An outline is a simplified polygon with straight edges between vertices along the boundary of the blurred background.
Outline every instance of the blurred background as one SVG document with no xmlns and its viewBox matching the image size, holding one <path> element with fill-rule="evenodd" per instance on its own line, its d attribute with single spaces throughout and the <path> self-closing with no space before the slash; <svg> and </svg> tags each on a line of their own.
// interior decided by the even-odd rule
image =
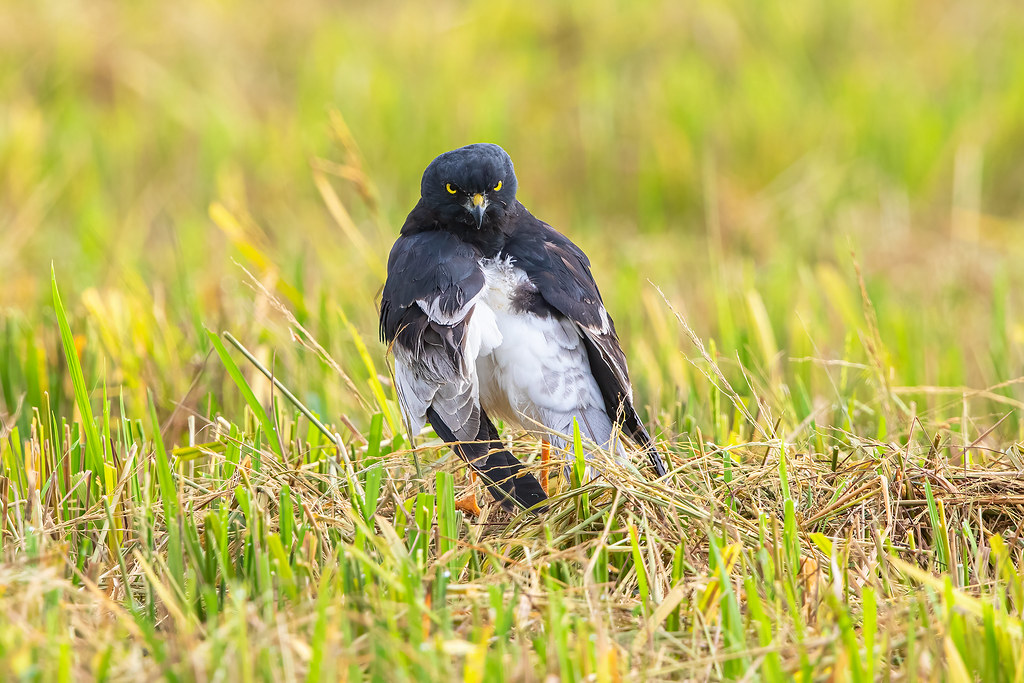
<svg viewBox="0 0 1024 683">
<path fill-rule="evenodd" d="M 796 405 L 795 423 L 840 382 L 843 396 L 874 395 L 878 382 L 936 416 L 961 414 L 957 387 L 988 388 L 1024 375 L 1024 13 L 1015 2 L 958 3 L 909 0 L 626 2 L 354 3 L 299 0 L 290 3 L 186 0 L 176 3 L 43 0 L 0 5 L 0 413 L 15 415 L 20 404 L 72 403 L 61 363 L 51 292 L 51 263 L 92 385 L 105 384 L 141 406 L 150 390 L 165 417 L 180 405 L 204 414 L 240 407 L 203 330 L 230 330 L 267 362 L 320 413 L 366 422 L 357 393 L 293 338 L 281 312 L 251 286 L 243 266 L 270 289 L 362 388 L 373 373 L 386 376 L 376 332 L 376 303 L 387 253 L 418 193 L 421 171 L 437 153 L 478 140 L 501 143 L 515 160 L 523 203 L 586 249 L 624 341 L 642 401 L 668 432 L 696 424 L 728 431 L 710 411 L 710 388 L 686 357 L 699 357 L 656 286 L 737 379 Z M 1020 383 L 991 391 L 1011 403 L 1024 400 Z"/>
</svg>

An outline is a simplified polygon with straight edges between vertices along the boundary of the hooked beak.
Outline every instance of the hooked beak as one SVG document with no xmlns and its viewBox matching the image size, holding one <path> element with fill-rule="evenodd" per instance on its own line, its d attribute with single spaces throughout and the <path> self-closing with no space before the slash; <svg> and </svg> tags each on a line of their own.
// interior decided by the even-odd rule
<svg viewBox="0 0 1024 683">
<path fill-rule="evenodd" d="M 469 210 L 475 220 L 477 229 L 481 229 L 488 203 L 482 193 L 477 193 L 472 196 L 472 204 Z"/>
</svg>

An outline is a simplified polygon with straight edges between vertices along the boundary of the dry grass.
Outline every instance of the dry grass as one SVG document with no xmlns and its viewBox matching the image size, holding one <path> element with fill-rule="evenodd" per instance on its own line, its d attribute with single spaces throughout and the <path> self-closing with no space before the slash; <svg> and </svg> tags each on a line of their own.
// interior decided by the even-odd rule
<svg viewBox="0 0 1024 683">
<path fill-rule="evenodd" d="M 292 6 L 53 4 L 0 7 L 0 85 L 10 94 L 0 124 L 0 678 L 15 680 L 804 680 L 1024 680 L 1024 282 L 1019 161 L 1024 24 L 1010 3 L 970 7 L 885 2 L 771 5 L 755 2 L 473 6 L 347 8 L 312 0 Z M 385 256 L 432 154 L 474 139 L 500 140 L 516 160 L 524 202 L 586 248 L 628 354 L 637 397 L 673 471 L 657 483 L 580 445 L 569 458 L 595 457 L 599 478 L 561 477 L 549 514 L 512 516 L 488 504 L 477 520 L 453 509 L 467 485 L 461 463 L 430 434 L 404 434 L 382 347 L 372 340 Z M 511 447 L 532 463 L 537 446 L 508 431 Z M 467 65 L 486 72 L 466 88 Z"/>
</svg>

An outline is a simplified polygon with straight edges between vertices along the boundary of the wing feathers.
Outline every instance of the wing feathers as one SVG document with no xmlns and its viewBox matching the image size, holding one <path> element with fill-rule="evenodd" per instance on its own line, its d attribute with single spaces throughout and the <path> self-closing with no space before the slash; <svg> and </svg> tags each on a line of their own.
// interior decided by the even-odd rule
<svg viewBox="0 0 1024 683">
<path fill-rule="evenodd" d="M 496 429 L 482 409 L 478 409 L 479 425 L 478 433 L 473 441 L 459 440 L 432 407 L 428 411 L 428 417 L 435 431 L 442 439 L 453 445 L 453 449 L 477 471 L 485 481 L 491 495 L 507 509 L 513 510 L 518 506 L 530 508 L 544 501 L 546 495 L 535 477 L 524 470 L 522 463 L 500 443 Z M 546 507 L 536 510 L 543 512 Z"/>
<path fill-rule="evenodd" d="M 525 270 L 549 306 L 575 323 L 584 339 L 592 373 L 601 391 L 608 416 L 622 425 L 626 434 L 646 451 L 658 475 L 662 476 L 668 471 L 634 407 L 625 356 L 618 341 L 613 322 L 605 309 L 599 291 L 591 273 L 589 259 L 579 248 L 563 235 L 522 209 L 512 236 L 506 244 L 505 251 L 515 259 L 516 265 Z"/>
<path fill-rule="evenodd" d="M 401 406 L 414 434 L 429 421 L 435 432 L 484 478 L 492 495 L 506 507 L 531 507 L 547 498 L 534 476 L 523 471 L 523 464 L 501 445 L 496 430 L 480 407 L 476 360 L 482 343 L 492 343 L 498 331 L 489 329 L 484 319 L 471 328 L 475 306 L 486 281 L 478 263 L 480 255 L 475 249 L 442 230 L 400 236 L 392 249 L 380 309 L 380 329 L 382 340 L 393 343 L 395 359 L 395 380 Z"/>
</svg>

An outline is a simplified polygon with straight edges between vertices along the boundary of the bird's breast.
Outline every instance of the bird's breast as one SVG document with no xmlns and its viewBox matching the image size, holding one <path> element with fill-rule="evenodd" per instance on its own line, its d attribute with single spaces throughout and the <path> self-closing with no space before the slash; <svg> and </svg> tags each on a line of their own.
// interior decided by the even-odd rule
<svg viewBox="0 0 1024 683">
<path fill-rule="evenodd" d="M 538 304 L 541 295 L 526 273 L 509 258 L 497 258 L 479 262 L 486 279 L 485 288 L 477 302 L 470 323 L 481 340 L 477 362 L 481 402 L 489 413 L 528 428 L 536 421 L 545 421 L 550 414 L 569 411 L 600 401 L 600 394 L 590 372 L 588 359 L 579 332 L 571 321 Z"/>
<path fill-rule="evenodd" d="M 506 313 L 519 312 L 521 301 L 537 294 L 537 288 L 530 280 L 525 271 L 516 266 L 512 257 L 499 255 L 497 257 L 480 260 L 480 267 L 485 277 L 485 289 L 484 298 L 486 302 L 492 309 Z"/>
</svg>

